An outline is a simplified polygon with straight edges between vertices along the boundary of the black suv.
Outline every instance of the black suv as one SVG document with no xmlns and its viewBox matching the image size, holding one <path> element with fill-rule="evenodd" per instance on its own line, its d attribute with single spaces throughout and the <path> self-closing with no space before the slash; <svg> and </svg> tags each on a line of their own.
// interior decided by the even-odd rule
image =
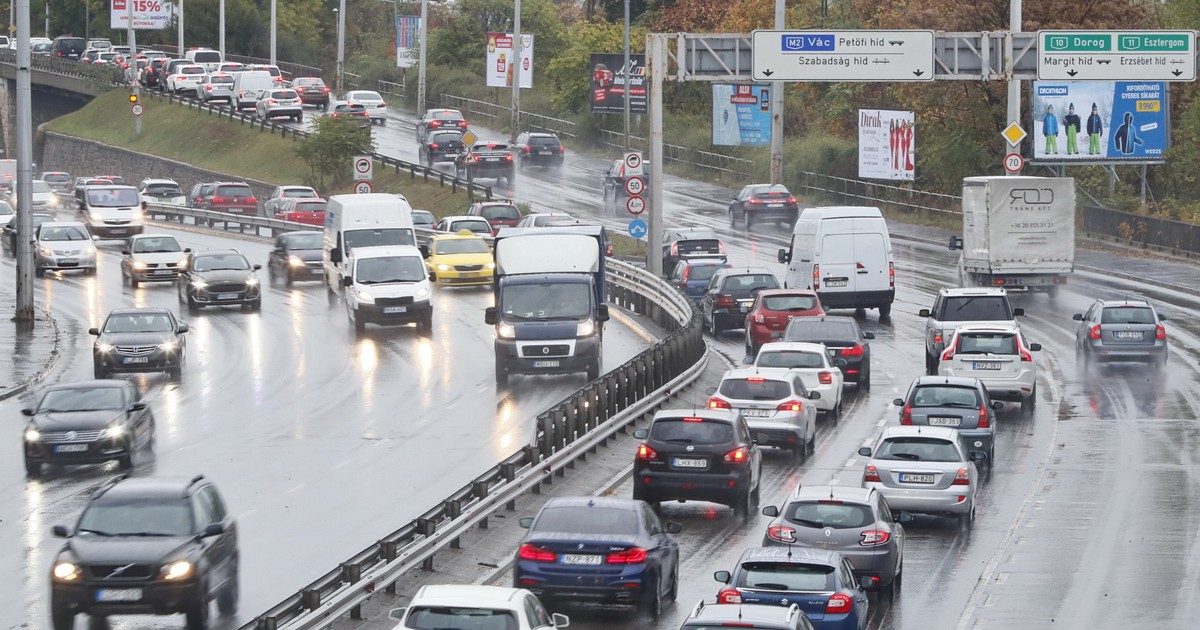
<svg viewBox="0 0 1200 630">
<path fill-rule="evenodd" d="M 86 42 L 83 38 L 70 36 L 61 36 L 55 38 L 52 43 L 53 56 L 58 58 L 75 60 L 79 60 L 83 54 L 86 48 Z"/>
<path fill-rule="evenodd" d="M 50 572 L 52 629 L 65 630 L 72 628 L 76 614 L 87 614 L 95 618 L 123 614 L 185 614 L 188 630 L 201 630 L 208 627 L 210 602 L 215 599 L 221 615 L 236 615 L 238 604 L 238 551 L 236 527 L 215 487 L 201 475 L 190 479 L 134 479 L 119 477 L 101 486 L 90 498 L 73 531 L 59 524 L 51 532 L 68 540 L 55 559 Z"/>
<path fill-rule="evenodd" d="M 153 413 L 142 400 L 131 382 L 117 380 L 100 380 L 88 382 L 58 385 L 46 389 L 36 407 L 21 410 L 30 420 L 23 433 L 24 464 L 28 477 L 40 477 L 44 464 L 65 465 L 84 465 L 116 460 L 123 471 L 132 468 L 134 455 L 140 449 L 153 449 L 155 423 Z"/>
<path fill-rule="evenodd" d="M 864 391 L 870 389 L 871 374 L 869 341 L 875 338 L 874 333 L 862 331 L 854 318 L 841 316 L 791 318 L 781 341 L 823 343 L 826 347 L 830 361 L 841 358 L 846 362 L 844 366 L 839 365 L 847 382 L 853 382 Z"/>
<path fill-rule="evenodd" d="M 747 312 L 753 304 L 757 292 L 761 290 L 781 288 L 777 279 L 768 269 L 762 267 L 722 268 L 713 275 L 705 294 L 701 297 L 700 306 L 705 327 L 714 337 L 730 329 L 743 328 Z"/>
<path fill-rule="evenodd" d="M 97 337 L 93 350 L 94 377 L 98 379 L 106 379 L 111 373 L 124 372 L 166 372 L 174 379 L 180 379 L 185 359 L 186 340 L 183 335 L 188 332 L 188 325 L 178 322 L 170 310 L 158 307 L 118 309 L 111 312 L 101 328 L 91 328 L 88 333 Z"/>
<path fill-rule="evenodd" d="M 436 163 L 441 162 L 454 161 L 460 153 L 466 149 L 462 140 L 463 132 L 456 129 L 448 129 L 446 130 L 434 130 L 430 131 L 418 149 L 420 162 L 424 163 L 431 167 Z"/>
<path fill-rule="evenodd" d="M 552 133 L 526 132 L 518 136 L 513 148 L 517 156 L 519 167 L 540 166 L 560 168 L 563 164 L 565 155 L 565 148 L 558 137 Z"/>
<path fill-rule="evenodd" d="M 633 498 L 656 507 L 663 500 L 704 500 L 731 506 L 739 516 L 747 517 L 758 500 L 762 462 L 760 450 L 753 440 L 745 420 L 732 411 L 705 409 L 701 410 L 666 410 L 657 412 L 650 427 L 635 431 L 635 438 L 644 441 L 638 447 L 635 457 Z"/>
</svg>

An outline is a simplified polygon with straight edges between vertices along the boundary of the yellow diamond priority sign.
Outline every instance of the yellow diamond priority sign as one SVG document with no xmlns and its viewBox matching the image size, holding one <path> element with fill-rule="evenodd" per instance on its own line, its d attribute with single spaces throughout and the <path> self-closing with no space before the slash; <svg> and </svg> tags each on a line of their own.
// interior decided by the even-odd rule
<svg viewBox="0 0 1200 630">
<path fill-rule="evenodd" d="M 475 144 L 478 140 L 478 138 L 472 131 L 468 130 L 463 134 L 462 139 L 465 146 L 469 147 Z"/>
<path fill-rule="evenodd" d="M 1001 133 L 1010 145 L 1016 147 L 1027 136 L 1027 132 L 1023 129 L 1019 123 L 1015 122 L 1011 122 Z"/>
</svg>

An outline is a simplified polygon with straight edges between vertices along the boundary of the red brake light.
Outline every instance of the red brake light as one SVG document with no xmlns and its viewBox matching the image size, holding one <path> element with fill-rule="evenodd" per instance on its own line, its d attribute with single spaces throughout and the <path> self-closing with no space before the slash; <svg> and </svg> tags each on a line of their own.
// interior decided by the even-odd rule
<svg viewBox="0 0 1200 630">
<path fill-rule="evenodd" d="M 257 201 L 256 197 L 252 196 L 251 196 L 246 199 L 247 204 L 248 203 L 256 203 Z"/>
<path fill-rule="evenodd" d="M 970 483 L 969 472 L 966 466 L 958 469 L 956 476 L 951 485 L 969 485 Z"/>
<path fill-rule="evenodd" d="M 820 274 L 819 269 L 819 264 L 814 264 L 812 272 L 812 289 L 817 290 L 820 288 L 819 283 Z"/>
<path fill-rule="evenodd" d="M 429 122 L 429 127 L 440 127 L 442 123 L 440 120 L 434 120 Z"/>
<path fill-rule="evenodd" d="M 953 339 L 953 344 L 946 348 L 943 352 L 940 358 L 941 361 L 948 361 L 952 359 L 955 353 L 960 342 L 957 334 Z"/>
<path fill-rule="evenodd" d="M 761 376 L 750 376 L 745 379 L 749 382 L 754 382 L 756 383 L 765 382 L 765 378 Z"/>
<path fill-rule="evenodd" d="M 458 126 L 462 128 L 466 128 L 467 126 L 467 122 L 465 119 L 463 120 L 458 121 Z"/>
<path fill-rule="evenodd" d="M 786 200 L 787 203 L 793 203 L 791 204 L 797 203 L 797 198 L 793 196 L 789 196 Z"/>
<path fill-rule="evenodd" d="M 704 419 L 699 417 L 684 417 L 682 422 L 693 423 L 699 423 L 704 422 Z"/>
<path fill-rule="evenodd" d="M 714 306 L 721 307 L 734 307 L 734 302 L 732 296 L 728 295 L 719 295 L 714 302 Z"/>
<path fill-rule="evenodd" d="M 227 200 L 224 197 L 220 196 L 213 196 L 211 200 L 212 203 L 223 203 Z"/>
<path fill-rule="evenodd" d="M 513 155 L 511 154 L 508 154 L 504 155 L 504 160 L 508 162 L 514 161 L 513 160 Z"/>
<path fill-rule="evenodd" d="M 324 93 L 328 93 L 331 91 L 330 88 L 326 87 L 324 87 L 320 90 Z"/>
<path fill-rule="evenodd" d="M 654 460 L 658 458 L 657 452 L 649 446 L 645 444 L 640 444 L 637 451 L 637 460 Z"/>
<path fill-rule="evenodd" d="M 673 257 L 674 256 L 678 254 L 678 242 L 673 242 L 671 245 L 670 249 L 670 253 Z"/>
<path fill-rule="evenodd" d="M 864 353 L 864 348 L 862 344 L 857 343 L 850 347 L 839 349 L 838 355 L 842 357 L 862 357 Z"/>
<path fill-rule="evenodd" d="M 522 147 L 522 152 L 526 154 L 528 154 L 532 153 L 532 150 L 530 146 L 526 146 Z"/>
<path fill-rule="evenodd" d="M 796 542 L 795 529 L 791 527 L 783 525 L 773 525 L 768 528 L 767 536 L 771 539 L 779 542 L 790 543 Z"/>
<path fill-rule="evenodd" d="M 1032 362 L 1032 356 L 1031 352 L 1026 349 L 1024 345 L 1023 341 L 1018 338 L 1017 343 L 1017 347 L 1018 353 L 1022 362 Z"/>
<path fill-rule="evenodd" d="M 911 404 L 905 404 L 903 408 L 901 417 L 900 422 L 901 425 L 912 425 L 912 408 Z"/>
<path fill-rule="evenodd" d="M 559 151 L 560 155 L 565 155 L 565 146 L 560 145 L 559 147 Z"/>
<path fill-rule="evenodd" d="M 213 89 L 211 84 L 205 86 L 205 90 L 209 92 L 213 91 L 211 90 Z"/>
<path fill-rule="evenodd" d="M 889 287 L 894 289 L 895 285 L 895 271 L 894 262 L 889 262 Z"/>
<path fill-rule="evenodd" d="M 730 403 L 724 399 L 714 396 L 709 398 L 708 404 L 708 408 L 713 409 L 731 409 Z"/>
<path fill-rule="evenodd" d="M 717 596 L 717 603 L 722 604 L 742 604 L 742 598 L 740 593 L 737 589 L 731 588 L 725 588 L 720 591 Z"/>
<path fill-rule="evenodd" d="M 836 593 L 831 595 L 827 603 L 825 614 L 843 614 L 848 613 L 852 610 L 853 604 L 852 598 L 848 595 L 844 593 Z"/>
<path fill-rule="evenodd" d="M 1167 335 L 1164 326 L 1160 324 L 1156 325 L 1155 338 L 1157 340 L 1167 340 Z"/>
<path fill-rule="evenodd" d="M 691 268 L 689 266 L 685 266 L 682 271 L 681 280 L 686 283 L 690 276 L 690 272 Z"/>
<path fill-rule="evenodd" d="M 754 314 L 753 319 L 754 323 L 758 324 L 762 324 L 766 323 L 765 315 L 759 314 Z"/>
<path fill-rule="evenodd" d="M 1098 324 L 1094 324 L 1089 330 L 1089 339 L 1096 340 L 1101 339 L 1101 326 Z"/>
<path fill-rule="evenodd" d="M 934 343 L 939 344 L 943 343 L 944 341 L 944 337 L 940 334 L 935 334 L 933 339 Z"/>
<path fill-rule="evenodd" d="M 890 540 L 890 533 L 882 530 L 869 530 L 861 533 L 861 539 L 859 544 L 862 546 L 877 546 L 885 544 Z"/>
<path fill-rule="evenodd" d="M 828 385 L 833 383 L 833 377 L 832 373 L 827 371 L 823 371 L 818 374 L 818 379 L 819 383 L 824 385 Z"/>
<path fill-rule="evenodd" d="M 990 428 L 990 416 L 987 405 L 981 403 L 979 410 L 978 428 Z"/>
<path fill-rule="evenodd" d="M 760 199 L 754 198 L 752 198 L 748 200 L 748 204 L 749 203 L 753 205 L 757 205 L 762 203 Z"/>
<path fill-rule="evenodd" d="M 798 400 L 790 400 L 780 403 L 777 407 L 776 411 L 782 411 L 799 412 L 804 409 L 803 402 Z"/>
<path fill-rule="evenodd" d="M 522 560 L 526 560 L 536 562 L 551 563 L 557 561 L 557 555 L 553 552 L 547 549 L 529 543 L 525 543 L 519 548 L 518 557 Z"/>
<path fill-rule="evenodd" d="M 865 468 L 863 482 L 881 482 L 876 466 L 868 464 Z"/>
<path fill-rule="evenodd" d="M 739 447 L 732 450 L 725 454 L 723 460 L 727 463 L 741 464 L 747 462 L 749 457 L 749 453 L 747 447 Z"/>
<path fill-rule="evenodd" d="M 638 547 L 632 547 L 623 551 L 609 553 L 605 560 L 606 564 L 638 564 L 643 563 L 647 560 L 648 554 L 645 549 Z"/>
<path fill-rule="evenodd" d="M 431 149 L 435 150 L 439 148 L 439 144 L 437 143 L 431 143 L 429 147 Z"/>
</svg>

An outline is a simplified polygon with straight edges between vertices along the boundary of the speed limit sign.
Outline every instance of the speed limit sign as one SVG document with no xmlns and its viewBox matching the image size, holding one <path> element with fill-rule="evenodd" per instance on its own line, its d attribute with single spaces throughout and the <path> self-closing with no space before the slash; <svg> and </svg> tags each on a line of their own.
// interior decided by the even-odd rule
<svg viewBox="0 0 1200 630">
<path fill-rule="evenodd" d="M 643 194 L 645 187 L 645 180 L 641 177 L 633 176 L 626 179 L 624 186 L 626 193 L 631 196 L 637 196 Z"/>
<path fill-rule="evenodd" d="M 1024 161 L 1022 155 L 1015 153 L 1008 153 L 1004 159 L 1004 167 L 1006 171 L 1011 174 L 1019 173 L 1023 169 Z"/>
<path fill-rule="evenodd" d="M 366 181 L 360 181 L 355 183 L 354 190 L 356 194 L 368 194 L 372 192 L 372 186 L 370 182 Z"/>
<path fill-rule="evenodd" d="M 373 179 L 373 159 L 369 156 L 356 156 L 353 161 L 354 181 L 368 181 Z"/>
</svg>

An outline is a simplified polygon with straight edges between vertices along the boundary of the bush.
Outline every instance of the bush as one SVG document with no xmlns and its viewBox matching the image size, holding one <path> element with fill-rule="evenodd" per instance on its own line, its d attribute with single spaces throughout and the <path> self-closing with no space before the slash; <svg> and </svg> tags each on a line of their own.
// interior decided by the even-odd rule
<svg viewBox="0 0 1200 630">
<path fill-rule="evenodd" d="M 324 117 L 318 120 L 316 132 L 297 142 L 296 153 L 309 169 L 308 184 L 325 194 L 346 184 L 352 179 L 352 160 L 354 156 L 374 153 L 374 143 L 369 128 L 363 128 L 350 119 Z"/>
</svg>

